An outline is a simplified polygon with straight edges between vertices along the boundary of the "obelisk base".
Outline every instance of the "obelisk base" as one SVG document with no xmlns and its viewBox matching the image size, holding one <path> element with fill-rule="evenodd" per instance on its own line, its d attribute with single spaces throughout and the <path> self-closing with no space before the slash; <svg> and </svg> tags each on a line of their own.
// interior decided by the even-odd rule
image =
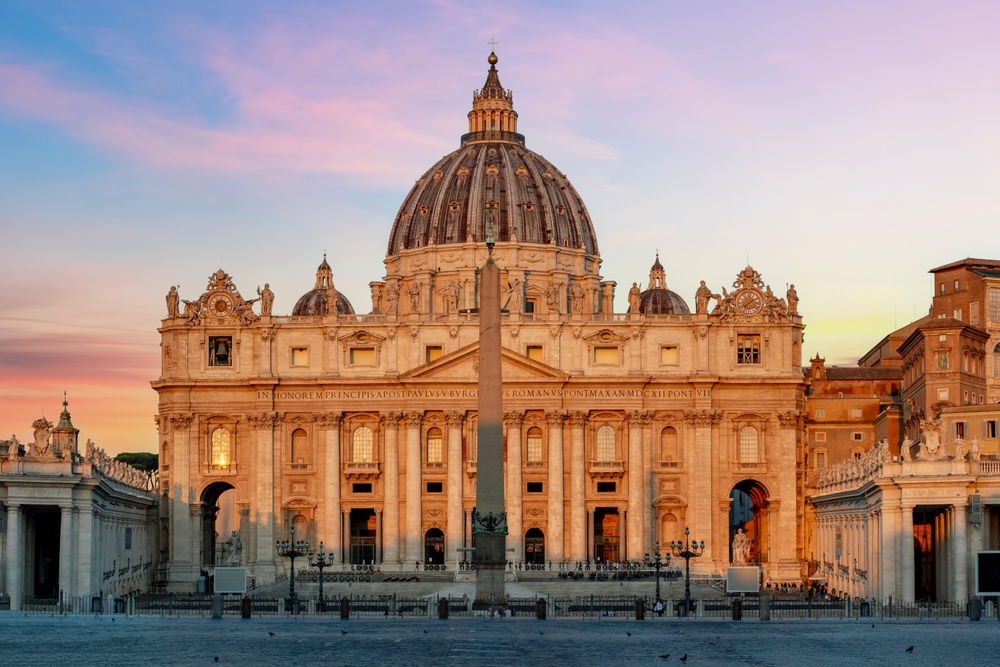
<svg viewBox="0 0 1000 667">
<path fill-rule="evenodd" d="M 506 536 L 502 534 L 476 534 L 475 539 L 476 594 L 475 601 L 481 603 L 488 603 L 492 602 L 503 603 L 505 599 L 505 577 L 506 563 L 505 552 Z"/>
</svg>

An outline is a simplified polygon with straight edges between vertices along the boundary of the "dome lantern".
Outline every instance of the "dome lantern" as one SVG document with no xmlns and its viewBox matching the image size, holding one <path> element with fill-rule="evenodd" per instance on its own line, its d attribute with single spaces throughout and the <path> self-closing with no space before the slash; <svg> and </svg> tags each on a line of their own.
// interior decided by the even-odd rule
<svg viewBox="0 0 1000 667">
<path fill-rule="evenodd" d="M 335 289 L 333 282 L 332 270 L 326 259 L 326 252 L 316 272 L 316 280 L 313 289 L 302 296 L 295 305 L 292 312 L 292 316 L 318 316 L 348 314 L 354 314 L 354 309 L 346 297 Z"/>
<path fill-rule="evenodd" d="M 517 114 L 512 105 L 512 91 L 504 89 L 499 80 L 496 64 L 499 60 L 493 51 L 487 60 L 490 64 L 486 81 L 481 90 L 473 91 L 473 109 L 468 113 L 469 135 L 485 134 L 487 135 L 508 134 L 516 135 L 516 140 L 523 145 L 523 137 L 517 134 Z"/>
<path fill-rule="evenodd" d="M 655 261 L 651 268 L 649 276 L 649 283 L 646 290 L 641 293 L 639 311 L 645 315 L 671 315 L 688 314 L 690 311 L 685 301 L 677 294 L 669 290 L 665 279 L 665 271 L 660 261 L 657 253 Z"/>
</svg>

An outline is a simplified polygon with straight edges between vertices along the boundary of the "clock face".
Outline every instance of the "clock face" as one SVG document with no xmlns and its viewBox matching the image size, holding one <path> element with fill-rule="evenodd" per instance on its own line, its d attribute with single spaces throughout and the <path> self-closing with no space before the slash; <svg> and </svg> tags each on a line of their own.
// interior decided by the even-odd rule
<svg viewBox="0 0 1000 667">
<path fill-rule="evenodd" d="M 761 295 L 754 290 L 745 290 L 738 294 L 735 300 L 738 311 L 743 315 L 749 316 L 756 315 L 761 309 L 763 301 Z"/>
<path fill-rule="evenodd" d="M 234 301 L 227 293 L 218 293 L 211 296 L 208 302 L 211 314 L 219 318 L 223 318 L 231 314 L 234 309 Z"/>
</svg>

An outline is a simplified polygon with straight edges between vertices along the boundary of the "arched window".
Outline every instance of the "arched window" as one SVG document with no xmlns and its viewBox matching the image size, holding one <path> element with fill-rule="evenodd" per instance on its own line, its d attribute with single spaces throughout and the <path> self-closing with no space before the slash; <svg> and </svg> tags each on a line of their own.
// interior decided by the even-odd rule
<svg viewBox="0 0 1000 667">
<path fill-rule="evenodd" d="M 477 461 L 478 449 L 478 424 L 477 420 L 473 419 L 469 421 L 469 433 L 467 441 L 466 457 L 468 461 Z"/>
<path fill-rule="evenodd" d="M 759 459 L 758 431 L 755 427 L 747 425 L 742 428 L 739 433 L 739 461 L 742 463 L 757 463 Z"/>
<path fill-rule="evenodd" d="M 427 434 L 427 463 L 442 463 L 443 459 L 443 452 L 442 433 L 440 429 L 436 428 L 431 428 Z"/>
<path fill-rule="evenodd" d="M 219 427 L 212 432 L 211 439 L 211 465 L 217 467 L 228 467 L 232 462 L 231 441 L 230 434 L 226 429 Z"/>
<path fill-rule="evenodd" d="M 615 431 L 611 426 L 605 425 L 598 428 L 597 432 L 596 451 L 596 460 L 602 462 L 609 462 L 615 460 Z"/>
<path fill-rule="evenodd" d="M 531 427 L 527 433 L 527 442 L 526 453 L 528 462 L 540 462 L 543 460 L 542 441 L 542 430 L 536 427 Z"/>
<path fill-rule="evenodd" d="M 665 427 L 661 432 L 661 461 L 666 462 L 678 461 L 678 437 L 676 429 L 672 427 Z"/>
<path fill-rule="evenodd" d="M 293 464 L 302 464 L 306 463 L 307 455 L 307 435 L 305 430 L 301 429 L 296 429 L 292 434 L 292 454 L 291 459 Z"/>
<path fill-rule="evenodd" d="M 352 462 L 371 462 L 373 458 L 373 433 L 371 429 L 366 426 L 362 426 L 354 430 L 352 438 Z"/>
</svg>

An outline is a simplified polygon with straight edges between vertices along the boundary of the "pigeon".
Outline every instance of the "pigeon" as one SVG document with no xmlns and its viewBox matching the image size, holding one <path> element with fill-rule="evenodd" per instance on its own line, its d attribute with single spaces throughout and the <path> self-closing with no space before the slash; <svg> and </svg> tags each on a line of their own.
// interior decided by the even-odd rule
<svg viewBox="0 0 1000 667">
<path fill-rule="evenodd" d="M 113 622 L 115 622 L 115 619 L 113 618 L 110 620 Z"/>
<path fill-rule="evenodd" d="M 349 634 L 346 631 L 342 630 L 341 631 L 342 635 L 344 635 Z"/>
<path fill-rule="evenodd" d="M 911 646 L 904 651 L 906 652 L 913 652 L 914 650 L 914 646 Z"/>
<path fill-rule="evenodd" d="M 219 661 L 219 657 L 217 656 L 216 655 L 214 659 L 216 661 L 214 662 L 218 662 Z"/>
<path fill-rule="evenodd" d="M 426 629 L 423 631 L 425 635 L 426 633 L 427 635 L 428 631 Z"/>
<path fill-rule="evenodd" d="M 627 636 L 629 636 L 629 638 L 632 634 L 631 632 L 627 632 Z"/>
<path fill-rule="evenodd" d="M 874 628 L 875 626 L 873 623 L 871 627 Z"/>
<path fill-rule="evenodd" d="M 270 632 L 268 634 L 273 637 L 275 634 L 276 633 Z"/>
<path fill-rule="evenodd" d="M 670 654 L 664 654 L 659 656 L 660 658 L 665 660 L 669 658 L 670 656 Z"/>
<path fill-rule="evenodd" d="M 688 658 L 687 654 L 684 654 L 679 660 L 682 662 L 686 662 L 687 658 Z"/>
<path fill-rule="evenodd" d="M 544 634 L 541 630 L 539 633 L 539 635 L 543 635 Z"/>
</svg>

